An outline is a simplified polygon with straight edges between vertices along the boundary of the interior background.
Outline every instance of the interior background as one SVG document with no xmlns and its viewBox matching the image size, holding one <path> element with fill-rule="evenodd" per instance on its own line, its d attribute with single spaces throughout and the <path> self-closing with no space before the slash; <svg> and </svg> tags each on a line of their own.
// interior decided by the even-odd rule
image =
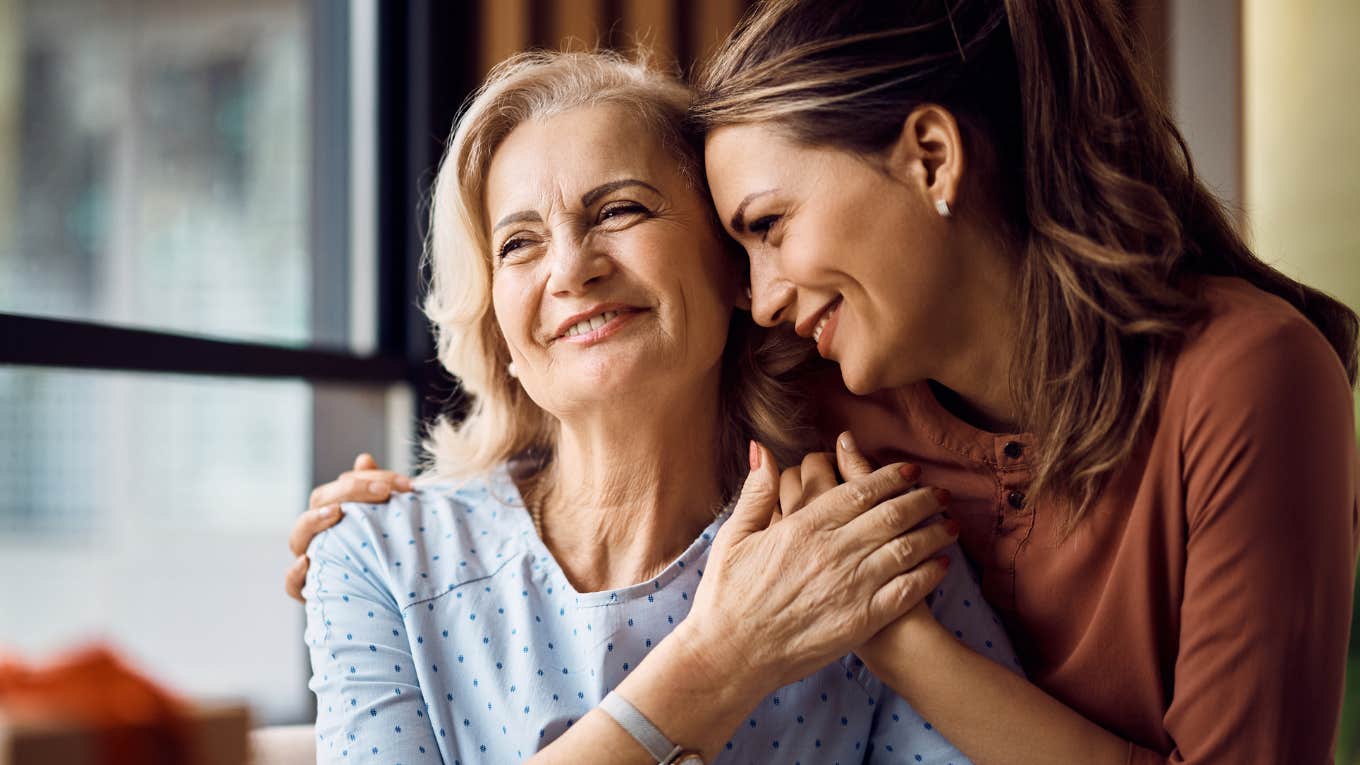
<svg viewBox="0 0 1360 765">
<path fill-rule="evenodd" d="M 232 0 L 0 0 L 0 645 L 38 658 L 98 637 L 118 646 L 155 675 L 194 695 L 246 697 L 262 722 L 303 721 L 312 714 L 299 608 L 280 593 L 285 533 L 312 485 L 335 475 L 362 449 L 401 469 L 412 466 L 421 419 L 456 400 L 456 386 L 432 364 L 428 333 L 417 310 L 425 195 L 456 108 L 490 66 L 516 50 L 574 40 L 627 49 L 641 40 L 688 72 L 732 27 L 748 4 L 740 0 Z M 1129 22 L 1146 44 L 1146 62 L 1177 113 L 1201 175 L 1227 200 L 1259 253 L 1290 274 L 1360 307 L 1360 60 L 1360 6 L 1350 0 L 1122 0 Z M 1360 631 L 1354 627 L 1339 761 L 1360 764 Z"/>
</svg>

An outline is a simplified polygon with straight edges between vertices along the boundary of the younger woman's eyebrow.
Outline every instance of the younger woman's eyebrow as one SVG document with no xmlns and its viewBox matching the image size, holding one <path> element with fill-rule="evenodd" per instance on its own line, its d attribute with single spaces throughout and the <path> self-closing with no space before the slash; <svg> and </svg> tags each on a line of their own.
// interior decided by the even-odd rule
<svg viewBox="0 0 1360 765">
<path fill-rule="evenodd" d="M 650 184 L 639 179 L 629 178 L 605 183 L 586 192 L 581 198 L 581 206 L 588 207 L 602 197 L 618 189 L 633 186 L 639 186 L 647 189 L 660 196 L 664 196 L 660 191 Z"/>
<path fill-rule="evenodd" d="M 731 229 L 737 233 L 742 233 L 746 231 L 745 213 L 747 206 L 754 200 L 762 196 L 773 193 L 776 189 L 769 189 L 762 191 L 754 192 L 746 196 L 739 204 L 731 217 L 729 224 Z"/>
</svg>

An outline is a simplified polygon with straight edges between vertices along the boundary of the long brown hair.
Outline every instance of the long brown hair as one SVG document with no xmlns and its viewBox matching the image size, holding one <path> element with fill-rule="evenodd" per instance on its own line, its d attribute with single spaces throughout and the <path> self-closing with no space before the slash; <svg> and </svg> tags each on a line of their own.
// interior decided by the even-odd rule
<svg viewBox="0 0 1360 765">
<path fill-rule="evenodd" d="M 954 112 L 970 149 L 988 158 L 985 183 L 995 190 L 1020 262 L 1020 347 L 1009 375 L 1022 426 L 1035 433 L 1040 446 L 1030 496 L 1066 499 L 1065 527 L 1070 530 L 1136 445 L 1154 415 L 1162 381 L 1183 337 L 1203 310 L 1197 275 L 1234 275 L 1286 300 L 1316 325 L 1337 353 L 1353 386 L 1357 377 L 1357 316 L 1341 303 L 1270 268 L 1247 248 L 1218 199 L 1196 178 L 1185 142 L 1138 65 L 1128 27 L 1109 0 L 771 0 L 752 13 L 700 75 L 693 115 L 702 129 L 763 121 L 800 142 L 877 155 L 891 147 L 911 110 L 923 103 L 936 103 Z"/>
</svg>

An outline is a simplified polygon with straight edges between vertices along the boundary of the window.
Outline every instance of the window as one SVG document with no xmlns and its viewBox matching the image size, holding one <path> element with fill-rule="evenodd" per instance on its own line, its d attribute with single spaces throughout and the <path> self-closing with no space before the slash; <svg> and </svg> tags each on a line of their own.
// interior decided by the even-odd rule
<svg viewBox="0 0 1360 765">
<path fill-rule="evenodd" d="M 107 640 L 153 676 L 193 697 L 233 697 L 249 701 L 259 722 L 301 722 L 313 714 L 300 608 L 281 593 L 286 535 L 311 486 L 345 468 L 359 450 L 373 451 L 385 464 L 409 469 L 417 422 L 454 391 L 432 364 L 429 338 L 418 311 L 419 189 L 469 81 L 464 68 L 428 75 L 429 38 L 455 28 L 457 12 L 421 2 L 258 0 L 211 4 L 139 0 L 0 0 L 0 392 L 0 644 L 38 659 L 95 639 Z M 453 105 L 429 106 L 434 90 Z"/>
</svg>

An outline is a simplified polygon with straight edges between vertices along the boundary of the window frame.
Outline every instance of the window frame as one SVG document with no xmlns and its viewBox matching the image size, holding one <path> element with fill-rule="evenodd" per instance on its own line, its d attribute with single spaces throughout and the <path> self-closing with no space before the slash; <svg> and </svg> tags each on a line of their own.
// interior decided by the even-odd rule
<svg viewBox="0 0 1360 765">
<path fill-rule="evenodd" d="M 423 260 L 429 187 L 447 135 L 462 102 L 476 84 L 476 50 L 465 31 L 477 28 L 478 4 L 413 0 L 401 3 L 376 2 L 365 9 L 376 24 L 376 142 L 374 163 L 376 194 L 350 196 L 348 179 L 337 178 L 333 163 L 338 151 L 348 160 L 348 124 L 339 140 L 313 141 L 311 179 L 310 247 L 313 264 L 345 262 L 345 276 L 314 287 L 315 304 L 347 305 L 342 316 L 321 316 L 313 309 L 314 328 L 352 325 L 346 293 L 355 277 L 349 269 L 349 257 L 335 258 L 335 252 L 352 253 L 351 230 L 334 210 L 372 216 L 376 272 L 376 339 L 371 352 L 332 350 L 315 343 L 301 347 L 213 338 L 103 323 L 0 312 L 0 365 L 298 380 L 317 383 L 408 385 L 414 394 L 416 421 L 425 422 L 459 399 L 458 385 L 435 361 L 431 333 L 419 306 L 427 275 Z M 311 0 L 312 67 L 321 77 L 313 81 L 312 136 L 318 136 L 324 118 L 350 114 L 350 80 L 346 63 L 352 5 L 373 0 Z M 350 209 L 353 198 L 372 200 L 373 210 Z M 335 45 L 335 29 L 344 31 L 343 45 Z"/>
</svg>

